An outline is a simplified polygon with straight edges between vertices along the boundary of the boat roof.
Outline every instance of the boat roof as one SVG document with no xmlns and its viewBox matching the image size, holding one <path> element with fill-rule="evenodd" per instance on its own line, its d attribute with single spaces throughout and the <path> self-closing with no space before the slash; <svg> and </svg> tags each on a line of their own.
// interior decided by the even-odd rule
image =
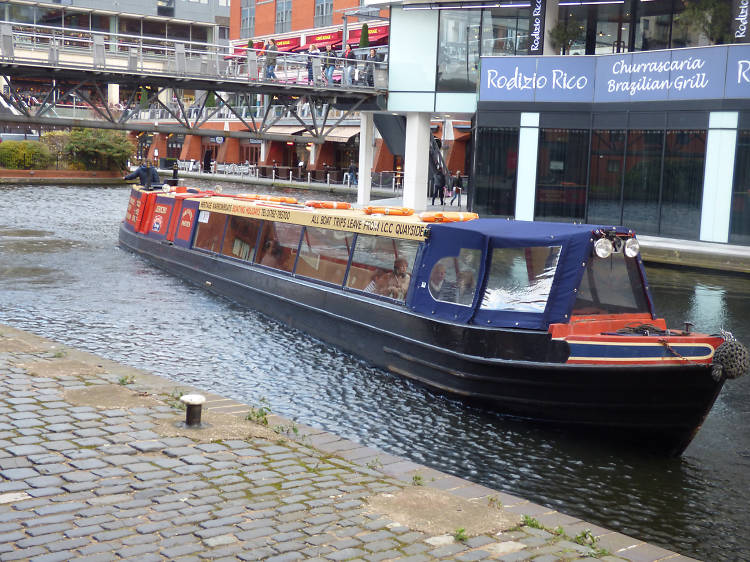
<svg viewBox="0 0 750 562">
<path fill-rule="evenodd" d="M 587 264 L 591 257 L 596 231 L 613 231 L 619 234 L 633 235 L 627 228 L 605 225 L 536 222 L 499 219 L 479 219 L 467 222 L 434 224 L 430 229 L 429 242 L 425 247 L 422 259 L 419 283 L 427 283 L 429 273 L 438 261 L 448 256 L 458 256 L 463 249 L 480 249 L 484 255 L 490 255 L 495 248 L 526 248 L 560 246 L 545 310 L 521 312 L 498 310 L 486 311 L 480 310 L 478 302 L 474 302 L 472 307 L 457 307 L 452 304 L 433 301 L 426 291 L 417 291 L 412 301 L 412 308 L 419 312 L 460 321 L 473 321 L 487 325 L 537 329 L 546 329 L 552 323 L 566 322 Z M 486 262 L 480 268 L 479 278 L 484 278 Z"/>
<path fill-rule="evenodd" d="M 213 196 L 200 199 L 199 210 L 208 211 L 260 219 L 291 223 L 314 227 L 320 227 L 363 234 L 386 236 L 396 238 L 422 241 L 426 239 L 429 223 L 422 222 L 417 215 L 403 216 L 372 214 L 368 215 L 361 209 L 321 209 L 286 203 L 282 203 L 260 200 L 244 200 L 237 197 Z"/>
<path fill-rule="evenodd" d="M 585 239 L 596 231 L 615 231 L 620 234 L 633 232 L 623 228 L 611 225 L 583 224 L 513 220 L 515 219 L 480 218 L 476 220 L 465 222 L 444 223 L 435 225 L 441 229 L 447 228 L 459 235 L 463 232 L 477 233 L 495 239 L 498 246 L 504 245 L 509 247 L 526 246 L 546 246 L 567 243 L 577 239 Z"/>
</svg>

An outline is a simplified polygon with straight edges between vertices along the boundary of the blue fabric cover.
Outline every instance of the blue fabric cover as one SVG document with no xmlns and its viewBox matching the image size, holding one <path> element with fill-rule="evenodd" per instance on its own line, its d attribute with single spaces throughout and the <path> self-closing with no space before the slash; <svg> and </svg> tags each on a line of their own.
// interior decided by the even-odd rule
<svg viewBox="0 0 750 562">
<path fill-rule="evenodd" d="M 579 286 L 596 237 L 592 234 L 598 230 L 614 230 L 619 233 L 629 232 L 627 228 L 597 225 L 520 221 L 501 219 L 478 219 L 472 221 L 431 225 L 429 238 L 422 254 L 421 266 L 416 274 L 415 293 L 410 303 L 414 311 L 453 321 L 460 321 L 492 326 L 547 330 L 550 323 L 566 322 L 576 298 L 575 289 Z M 462 307 L 433 300 L 426 288 L 419 288 L 428 283 L 431 270 L 437 261 L 446 256 L 457 255 L 460 248 L 481 248 L 484 253 L 484 264 L 478 278 L 482 281 L 493 248 L 531 247 L 536 246 L 562 246 L 557 268 L 546 308 L 543 313 L 489 310 L 479 310 L 481 290 L 477 294 L 472 307 Z"/>
</svg>

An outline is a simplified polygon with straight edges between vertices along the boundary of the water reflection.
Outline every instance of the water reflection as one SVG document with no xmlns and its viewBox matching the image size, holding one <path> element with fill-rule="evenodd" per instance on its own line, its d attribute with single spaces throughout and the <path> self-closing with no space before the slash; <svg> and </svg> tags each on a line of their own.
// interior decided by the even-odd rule
<svg viewBox="0 0 750 562">
<path fill-rule="evenodd" d="M 266 397 L 276 412 L 394 454 L 551 507 L 690 556 L 708 560 L 750 559 L 750 539 L 745 531 L 750 513 L 750 434 L 750 376 L 728 383 L 699 435 L 681 459 L 658 459 L 611 447 L 605 435 L 599 441 L 582 438 L 575 432 L 535 427 L 438 395 L 339 351 L 318 340 L 164 273 L 140 258 L 117 247 L 117 230 L 127 204 L 128 190 L 120 188 L 28 187 L 0 187 L 0 244 L 12 249 L 20 238 L 44 242 L 56 251 L 34 252 L 31 267 L 27 251 L 0 251 L 0 321 L 173 379 L 176 386 L 192 384 L 254 405 Z M 648 267 L 649 280 L 660 313 L 676 328 L 688 319 L 707 332 L 730 329 L 741 340 L 750 342 L 750 285 L 745 278 Z"/>
</svg>

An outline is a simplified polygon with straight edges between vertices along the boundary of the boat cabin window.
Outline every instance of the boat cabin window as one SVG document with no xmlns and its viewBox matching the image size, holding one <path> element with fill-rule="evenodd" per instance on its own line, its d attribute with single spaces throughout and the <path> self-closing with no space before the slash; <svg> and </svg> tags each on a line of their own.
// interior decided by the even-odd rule
<svg viewBox="0 0 750 562">
<path fill-rule="evenodd" d="M 590 315 L 624 313 L 650 313 L 648 304 L 639 267 L 635 258 L 628 258 L 621 253 L 614 253 L 608 258 L 591 257 L 587 264 L 572 313 L 576 315 Z"/>
<path fill-rule="evenodd" d="M 259 229 L 260 231 L 261 220 L 244 217 L 230 216 L 225 235 L 221 253 L 225 255 L 247 261 L 253 261 Z"/>
<path fill-rule="evenodd" d="M 470 307 L 473 302 L 482 252 L 477 249 L 462 248 L 458 256 L 447 256 L 436 262 L 431 271 L 428 285 L 431 296 L 437 301 L 447 302 Z"/>
<path fill-rule="evenodd" d="M 307 226 L 302 239 L 299 258 L 295 270 L 295 274 L 331 283 L 339 286 L 343 284 L 350 253 L 354 238 L 354 233 Z"/>
<path fill-rule="evenodd" d="M 403 302 L 405 300 L 411 279 L 412 270 L 419 245 L 417 241 L 405 240 L 360 234 L 357 237 L 346 286 L 349 288 L 395 299 Z"/>
<path fill-rule="evenodd" d="M 480 309 L 489 310 L 505 310 L 521 312 L 541 312 L 545 310 L 558 262 L 561 246 L 544 247 L 498 248 L 492 249 L 490 269 L 486 287 Z"/>
<path fill-rule="evenodd" d="M 256 263 L 279 270 L 289 272 L 293 270 L 298 250 L 302 226 L 290 223 L 272 222 L 265 222 L 262 232 L 258 251 L 256 255 Z"/>
<path fill-rule="evenodd" d="M 194 247 L 218 253 L 220 251 L 227 215 L 203 210 L 199 212 L 197 229 L 195 237 Z"/>
</svg>

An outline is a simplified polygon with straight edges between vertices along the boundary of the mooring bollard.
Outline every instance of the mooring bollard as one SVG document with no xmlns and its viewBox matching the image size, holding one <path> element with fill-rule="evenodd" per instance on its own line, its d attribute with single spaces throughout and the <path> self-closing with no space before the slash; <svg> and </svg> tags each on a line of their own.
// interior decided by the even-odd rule
<svg viewBox="0 0 750 562">
<path fill-rule="evenodd" d="M 204 396 L 197 394 L 188 394 L 180 397 L 180 401 L 186 405 L 186 416 L 185 425 L 188 427 L 195 427 L 201 425 L 201 414 L 202 406 L 206 399 Z"/>
</svg>

